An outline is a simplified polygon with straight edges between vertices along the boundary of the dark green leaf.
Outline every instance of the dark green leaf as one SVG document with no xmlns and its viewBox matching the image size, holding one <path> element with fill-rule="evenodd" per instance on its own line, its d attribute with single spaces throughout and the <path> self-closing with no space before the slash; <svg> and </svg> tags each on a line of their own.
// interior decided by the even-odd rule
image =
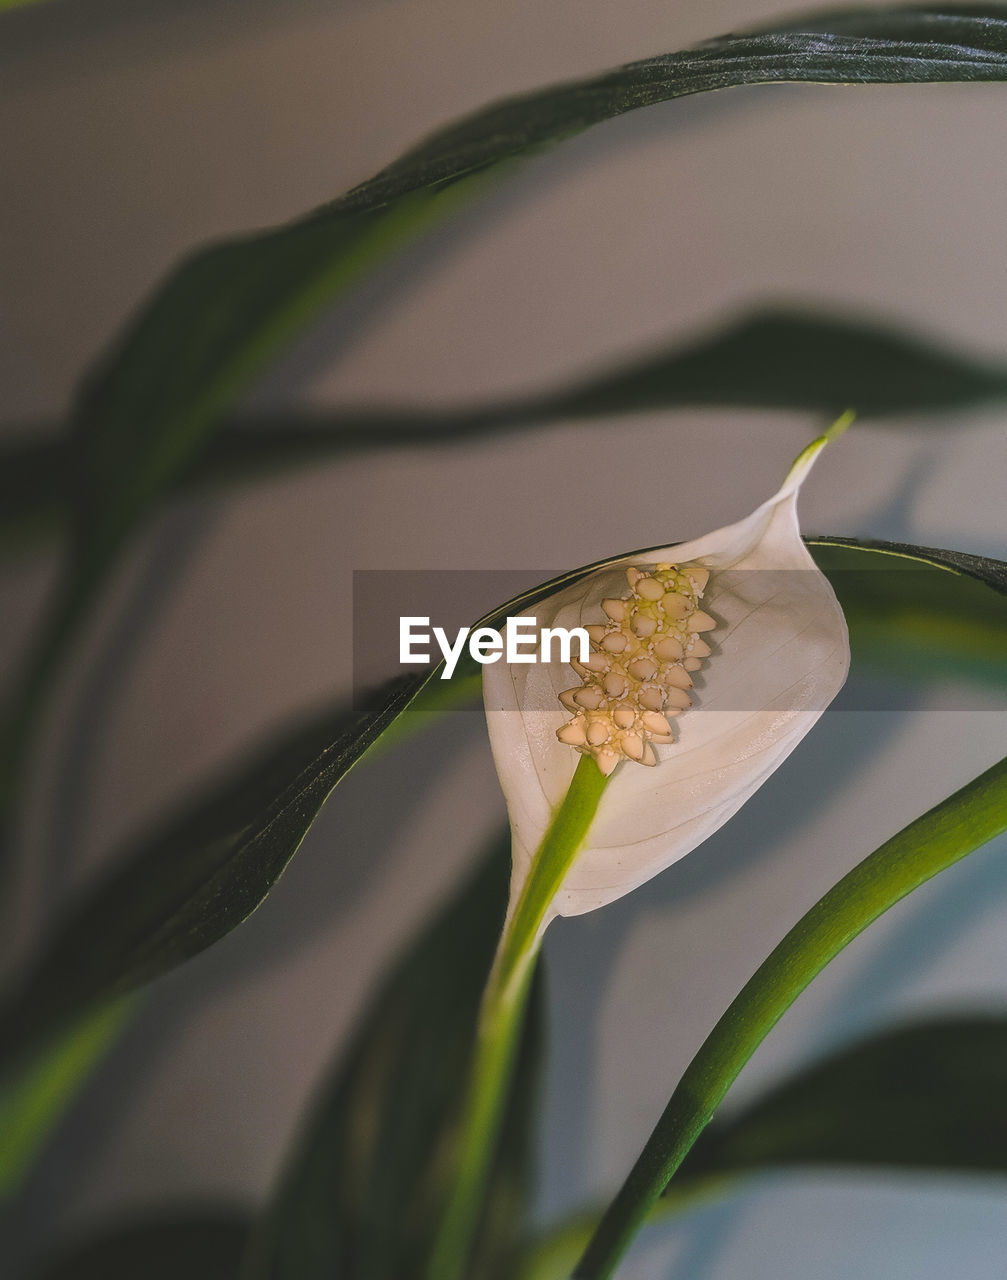
<svg viewBox="0 0 1007 1280">
<path fill-rule="evenodd" d="M 893 905 L 922 884 L 1007 829 L 1007 762 L 1006 758 L 903 829 L 848 873 L 796 924 L 746 984 L 693 1058 L 631 1173 L 604 1216 L 574 1274 L 575 1280 L 607 1280 L 654 1204 L 697 1141 L 735 1078 L 779 1019 L 821 971 L 851 941 Z"/>
<path fill-rule="evenodd" d="M 176 479 L 177 487 L 200 487 L 229 482 L 370 449 L 456 442 L 559 422 L 691 406 L 796 409 L 834 415 L 850 407 L 862 418 L 972 407 L 1007 396 L 1007 368 L 1002 363 L 974 360 L 877 322 L 793 310 L 758 312 L 699 340 L 668 349 L 539 396 L 458 409 L 422 410 L 379 408 L 314 413 L 294 412 L 216 427 Z M 17 546 L 54 527 L 65 504 L 69 473 L 65 449 L 58 438 L 20 434 L 0 449 L 0 544 Z"/>
<path fill-rule="evenodd" d="M 890 1031 L 844 1050 L 779 1085 L 726 1123 L 709 1127 L 681 1170 L 688 1175 L 743 1171 L 779 1165 L 809 1164 L 879 1165 L 942 1170 L 1007 1172 L 1007 1019 L 991 1016 L 951 1017 Z"/>
<path fill-rule="evenodd" d="M 195 804 L 112 861 L 111 870 L 68 917 L 19 991 L 9 997 L 0 1022 L 3 1033 L 0 1062 L 24 1053 L 99 1002 L 128 991 L 177 966 L 228 933 L 261 903 L 288 863 L 333 787 L 414 699 L 425 677 L 399 678 L 380 690 L 359 714 L 331 710 L 273 743 L 262 755 L 221 786 L 212 787 Z"/>
<path fill-rule="evenodd" d="M 35 1275 L 34 1280 L 226 1280 L 238 1280 L 240 1263 L 250 1227 L 249 1216 L 239 1210 L 224 1208 L 194 1208 L 169 1212 L 164 1211 L 114 1227 L 62 1255 Z"/>
<path fill-rule="evenodd" d="M 378 263 L 469 195 L 457 186 L 504 161 L 532 152 L 623 113 L 677 97 L 726 87 L 777 81 L 885 83 L 1007 79 L 1007 7 L 989 6 L 976 10 L 874 9 L 820 16 L 745 35 L 726 37 L 693 50 L 654 57 L 597 77 L 504 101 L 445 129 L 360 186 L 301 222 L 201 251 L 172 276 L 88 380 L 73 417 L 74 481 L 79 558 L 85 563 L 106 558 L 136 518 L 182 469 L 212 422 L 271 355 L 326 304 Z"/>
<path fill-rule="evenodd" d="M 878 568 L 889 568 L 895 560 L 906 561 L 904 567 L 926 569 L 932 566 L 947 573 L 981 583 L 1002 595 L 1007 595 L 1007 563 L 988 557 L 958 551 L 876 540 L 851 539 L 833 536 L 818 536 L 805 539 L 824 572 L 868 567 L 868 561 L 873 559 Z"/>
<path fill-rule="evenodd" d="M 984 557 L 902 544 L 819 538 L 808 540 L 818 565 L 830 577 L 847 619 L 855 661 L 891 671 L 906 679 L 941 678 L 964 679 L 1007 686 L 1007 564 Z"/>
<path fill-rule="evenodd" d="M 503 921 L 509 876 L 509 840 L 500 840 L 491 860 L 421 935 L 385 980 L 339 1067 L 309 1119 L 303 1138 L 251 1249 L 245 1280 L 392 1280 L 421 1274 L 450 1178 L 479 1005 Z M 505 1138 L 494 1169 L 478 1276 L 509 1278 L 524 1207 L 537 1055 L 537 1018 L 527 1023 L 523 1050 L 504 1129 Z"/>
<path fill-rule="evenodd" d="M 709 42 L 697 49 L 654 57 L 602 75 L 504 101 L 434 135 L 372 179 L 300 222 L 201 250 L 170 277 L 86 381 L 71 419 L 72 535 L 68 569 L 32 654 L 0 745 L 0 817 L 13 810 L 22 765 L 49 682 L 126 536 L 195 456 L 215 420 L 269 359 L 324 307 L 385 258 L 500 176 L 501 166 L 625 112 L 698 92 L 766 82 L 895 83 L 1007 80 L 1007 6 L 864 9 L 792 20 L 772 28 Z"/>
<path fill-rule="evenodd" d="M 744 408 L 809 410 L 833 417 L 850 408 L 863 418 L 976 406 L 1007 395 L 1007 365 L 970 358 L 911 333 L 865 318 L 861 319 L 779 308 L 754 314 L 678 350 L 654 355 L 555 398 L 556 409 L 568 416 L 707 405 Z"/>
<path fill-rule="evenodd" d="M 813 1166 L 1007 1174 L 1007 1019 L 992 1014 L 933 1019 L 883 1033 L 842 1050 L 779 1084 L 727 1122 L 714 1122 L 700 1138 L 649 1217 L 649 1223 L 661 1222 L 736 1186 L 739 1180 L 769 1170 Z M 602 1213 L 583 1212 L 535 1242 L 517 1272 L 521 1280 L 567 1280 Z"/>
</svg>

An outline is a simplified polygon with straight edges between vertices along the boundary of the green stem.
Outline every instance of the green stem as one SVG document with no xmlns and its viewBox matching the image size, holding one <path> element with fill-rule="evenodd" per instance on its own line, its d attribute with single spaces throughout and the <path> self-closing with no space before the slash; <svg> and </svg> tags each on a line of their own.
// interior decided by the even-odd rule
<svg viewBox="0 0 1007 1280">
<path fill-rule="evenodd" d="M 602 1213 L 600 1209 L 584 1211 L 553 1228 L 531 1242 L 521 1257 L 514 1280 L 567 1280 L 589 1241 Z M 647 1221 L 648 1226 L 663 1224 L 686 1212 L 719 1199 L 738 1186 L 741 1180 L 737 1173 L 712 1173 L 675 1181 L 666 1193 L 653 1206 Z"/>
<path fill-rule="evenodd" d="M 828 891 L 782 940 L 741 991 L 692 1060 L 630 1174 L 604 1216 L 573 1275 L 573 1280 L 608 1280 L 656 1201 L 710 1120 L 734 1079 L 778 1020 L 820 971 L 853 939 L 884 912 L 923 883 L 1007 829 L 1007 763 L 1004 759 L 903 829 L 867 857 Z"/>
<path fill-rule="evenodd" d="M 590 756 L 584 756 L 537 852 L 517 902 L 506 922 L 482 1003 L 469 1087 L 462 1114 L 460 1147 L 454 1182 L 430 1257 L 426 1280 L 464 1280 L 481 1214 L 489 1174 L 512 1074 L 530 983 L 555 895 L 586 837 L 607 781 Z"/>
</svg>

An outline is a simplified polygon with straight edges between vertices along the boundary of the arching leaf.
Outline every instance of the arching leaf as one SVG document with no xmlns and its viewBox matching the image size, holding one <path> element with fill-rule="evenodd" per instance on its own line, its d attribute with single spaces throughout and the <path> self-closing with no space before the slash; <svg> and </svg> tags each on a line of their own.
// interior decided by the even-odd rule
<svg viewBox="0 0 1007 1280">
<path fill-rule="evenodd" d="M 427 927 L 386 978 L 337 1069 L 311 1113 L 302 1138 L 264 1220 L 253 1239 L 244 1280 L 395 1280 L 407 1274 L 421 1275 L 450 1177 L 459 1116 L 472 1054 L 478 1010 L 506 907 L 510 856 L 506 839 L 501 839 L 488 862 Z M 509 1280 L 521 1238 L 533 1129 L 533 1108 L 539 1051 L 539 1011 L 526 1024 L 519 1068 L 511 1092 L 503 1138 L 490 1182 L 476 1274 L 488 1280 Z"/>
</svg>

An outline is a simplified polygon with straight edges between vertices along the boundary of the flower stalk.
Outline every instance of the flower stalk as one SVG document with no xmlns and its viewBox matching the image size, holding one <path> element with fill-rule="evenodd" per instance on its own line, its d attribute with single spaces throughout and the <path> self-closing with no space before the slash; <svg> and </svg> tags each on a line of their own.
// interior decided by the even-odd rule
<svg viewBox="0 0 1007 1280">
<path fill-rule="evenodd" d="M 537 603 L 537 624 L 584 625 L 592 653 L 568 666 L 503 662 L 484 671 L 483 687 L 490 738 L 511 821 L 513 862 L 509 911 L 480 1012 L 469 1089 L 463 1105 L 452 1185 L 428 1265 L 427 1280 L 466 1280 L 476 1239 L 534 967 L 546 928 L 554 917 L 590 911 L 621 896 L 686 854 L 731 817 L 807 733 L 845 681 L 850 655 L 845 621 L 834 594 L 802 542 L 795 503 L 802 483 L 821 450 L 846 424 L 846 417 L 799 455 L 778 492 L 743 520 L 690 542 L 623 556 L 596 566 Z M 682 716 L 694 699 L 693 680 L 702 670 L 699 714 Z M 570 666 L 582 685 L 568 688 Z"/>
<path fill-rule="evenodd" d="M 469 1085 L 463 1108 L 454 1181 L 428 1264 L 427 1280 L 464 1280 L 474 1244 L 516 1054 L 533 973 L 546 927 L 556 914 L 554 906 L 557 891 L 585 839 L 608 780 L 589 755 L 582 756 L 564 800 L 557 809 L 534 860 L 533 867 L 509 911 L 481 1007 Z"/>
</svg>

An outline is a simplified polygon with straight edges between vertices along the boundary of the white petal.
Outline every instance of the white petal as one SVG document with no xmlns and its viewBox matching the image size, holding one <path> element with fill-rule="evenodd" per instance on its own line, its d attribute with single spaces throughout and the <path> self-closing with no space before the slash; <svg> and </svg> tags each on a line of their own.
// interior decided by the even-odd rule
<svg viewBox="0 0 1007 1280">
<path fill-rule="evenodd" d="M 617 899 L 687 854 L 735 813 L 807 733 L 843 685 L 848 670 L 849 646 L 845 621 L 831 587 L 801 541 L 796 509 L 797 493 L 824 440 L 802 453 L 780 491 L 744 520 L 681 545 L 617 558 L 522 614 L 536 616 L 540 625 L 573 627 L 604 618 L 601 600 L 624 593 L 626 566 L 697 563 L 714 571 L 701 604 L 719 622 L 716 630 L 704 634 L 714 652 L 696 675 L 695 707 L 674 720 L 675 743 L 656 747 L 659 763 L 652 770 L 628 761 L 620 764 L 607 787 L 591 829 L 554 902 L 553 914 L 577 915 Z M 513 837 L 515 897 L 581 756 L 555 734 L 570 717 L 557 696 L 577 681 L 570 667 L 559 663 L 509 666 L 503 662 L 484 668 L 484 693 L 491 744 L 508 807 Z"/>
</svg>

